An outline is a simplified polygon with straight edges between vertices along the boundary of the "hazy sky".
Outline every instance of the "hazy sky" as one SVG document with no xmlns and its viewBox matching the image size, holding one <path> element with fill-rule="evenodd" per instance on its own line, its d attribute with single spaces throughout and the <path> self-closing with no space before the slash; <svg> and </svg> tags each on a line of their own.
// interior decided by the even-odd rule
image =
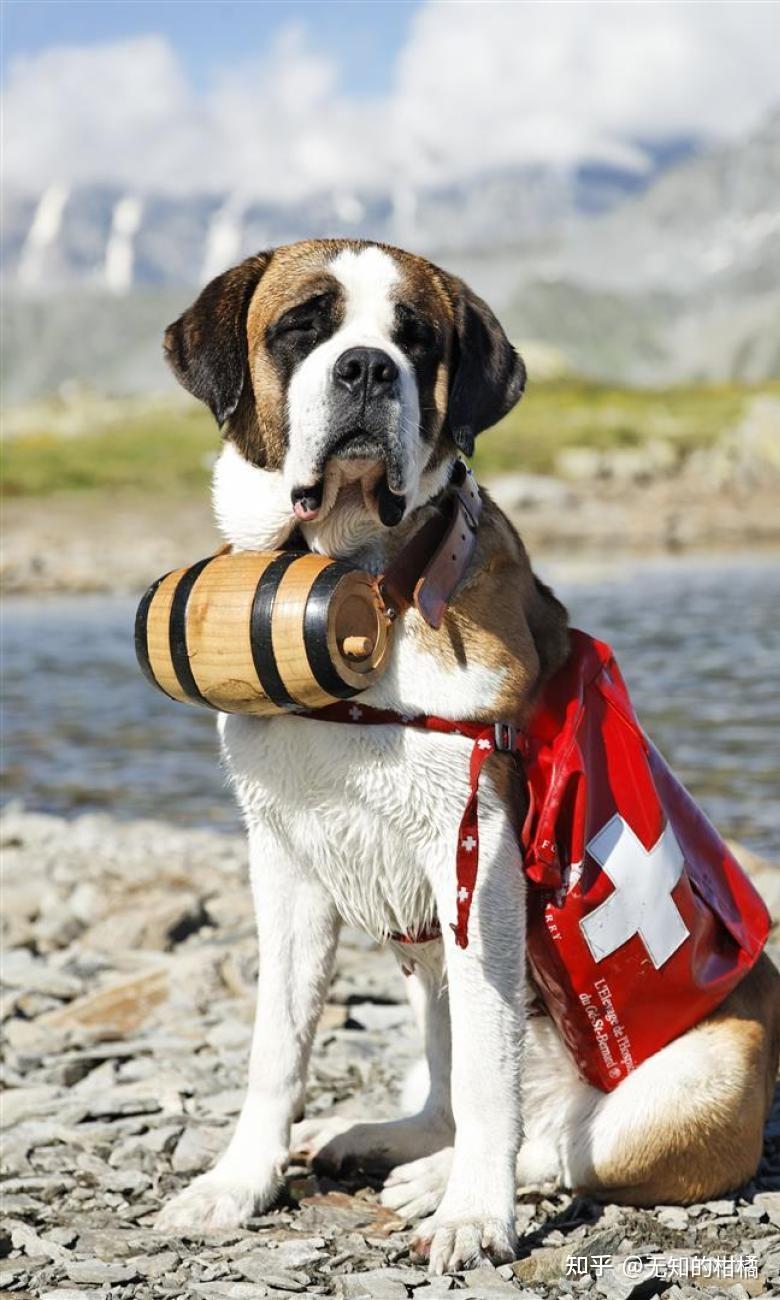
<svg viewBox="0 0 780 1300">
<path fill-rule="evenodd" d="M 345 90 L 351 94 L 384 93 L 390 89 L 394 65 L 418 0 L 368 0 L 364 3 L 315 0 L 198 0 L 9 0 L 5 0 L 7 9 L 6 30 L 6 62 L 21 54 L 34 54 L 53 45 L 95 45 L 153 32 L 166 38 L 176 51 L 195 89 L 206 89 L 210 77 L 231 61 L 242 61 L 251 51 L 260 52 L 276 30 L 293 22 L 305 22 L 312 44 L 339 62 Z"/>
<path fill-rule="evenodd" d="M 490 168 L 537 162 L 609 161 L 642 167 L 642 142 L 693 136 L 715 141 L 751 128 L 778 101 L 776 57 L 780 42 L 780 4 L 735 0 L 600 2 L 593 0 L 422 0 L 418 3 L 259 2 L 107 0 L 5 0 L 5 177 L 12 187 L 36 191 L 52 182 L 112 181 L 134 191 L 232 190 L 240 197 L 299 198 L 320 188 L 401 187 L 460 179 Z"/>
</svg>

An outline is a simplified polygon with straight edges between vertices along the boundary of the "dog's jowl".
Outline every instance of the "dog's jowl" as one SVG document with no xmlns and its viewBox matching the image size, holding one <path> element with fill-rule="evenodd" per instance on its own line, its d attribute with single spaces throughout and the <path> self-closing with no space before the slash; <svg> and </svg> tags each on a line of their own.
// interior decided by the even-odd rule
<svg viewBox="0 0 780 1300">
<path fill-rule="evenodd" d="M 752 1176 L 757 1164 L 780 1044 L 780 978 L 763 957 L 717 1010 L 643 1062 L 608 1093 L 584 1080 L 552 1021 L 528 994 L 524 947 L 526 888 L 520 847 L 525 808 L 522 765 L 502 752 L 490 753 L 479 786 L 479 871 L 470 904 L 468 945 L 458 945 L 454 858 L 463 811 L 469 800 L 472 741 L 467 735 L 395 725 L 350 726 L 292 715 L 276 717 L 221 716 L 222 745 L 248 830 L 260 955 L 258 999 L 246 1098 L 234 1136 L 220 1160 L 163 1209 L 159 1227 L 178 1230 L 233 1229 L 273 1202 L 291 1150 L 338 1165 L 349 1157 L 387 1164 L 384 1203 L 418 1225 L 414 1245 L 438 1272 L 514 1256 L 516 1183 L 553 1182 L 633 1205 L 708 1199 Z M 408 252 L 354 241 L 312 241 L 257 254 L 213 281 L 165 335 L 166 355 L 181 384 L 210 406 L 224 434 L 212 484 L 216 518 L 226 541 L 235 549 L 269 551 L 294 545 L 383 574 L 440 506 L 459 454 L 472 455 L 475 438 L 512 408 L 524 391 L 525 369 L 490 309 L 459 280 Z M 396 621 L 391 662 L 382 679 L 359 698 L 367 708 L 488 725 L 505 718 L 522 730 L 545 682 L 562 666 L 570 649 L 565 610 L 532 573 L 521 539 L 484 491 L 475 549 L 437 631 L 413 605 Z M 390 1123 L 303 1120 L 308 1056 L 329 983 L 342 921 L 394 945 L 426 1043 L 427 1093 L 418 1112 Z"/>
</svg>

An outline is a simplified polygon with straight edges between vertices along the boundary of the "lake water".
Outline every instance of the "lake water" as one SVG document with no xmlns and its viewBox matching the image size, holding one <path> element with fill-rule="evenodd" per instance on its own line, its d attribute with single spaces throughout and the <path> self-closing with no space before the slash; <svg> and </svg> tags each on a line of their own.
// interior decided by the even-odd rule
<svg viewBox="0 0 780 1300">
<path fill-rule="evenodd" d="M 780 619 L 780 568 L 775 560 L 748 558 L 729 562 L 679 561 L 637 565 L 590 577 L 539 567 L 569 608 L 573 623 L 613 643 L 644 727 L 721 831 L 772 857 L 780 859 Z M 21 798 L 28 807 L 68 814 L 101 808 L 121 816 L 163 817 L 183 823 L 235 829 L 240 824 L 218 758 L 213 716 L 196 708 L 172 703 L 150 687 L 137 669 L 133 647 L 134 601 L 110 596 L 48 599 L 16 598 L 5 602 L 2 635 L 4 682 L 3 771 L 4 799 Z"/>
</svg>

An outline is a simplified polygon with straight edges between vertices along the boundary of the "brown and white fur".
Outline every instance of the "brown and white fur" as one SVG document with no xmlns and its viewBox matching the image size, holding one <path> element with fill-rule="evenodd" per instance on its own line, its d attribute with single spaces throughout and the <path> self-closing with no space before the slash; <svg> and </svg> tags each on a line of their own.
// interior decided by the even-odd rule
<svg viewBox="0 0 780 1300">
<path fill-rule="evenodd" d="M 515 1185 L 550 1181 L 630 1204 L 706 1200 L 750 1177 L 757 1166 L 780 1046 L 780 978 L 765 958 L 715 1014 L 639 1067 L 609 1095 L 584 1083 L 546 1016 L 526 1017 L 525 890 L 517 830 L 523 801 L 508 759 L 494 756 L 480 794 L 481 856 L 467 950 L 453 942 L 455 833 L 466 799 L 469 741 L 397 727 L 347 727 L 288 716 L 274 721 L 231 715 L 220 719 L 222 743 L 248 830 L 261 971 L 247 1095 L 235 1133 L 220 1161 L 164 1207 L 158 1226 L 175 1232 L 234 1228 L 273 1202 L 292 1147 L 338 1164 L 348 1158 L 382 1158 L 391 1171 L 382 1200 L 408 1220 L 422 1218 L 415 1241 L 435 1273 L 513 1257 Z M 302 243 L 253 257 L 214 281 L 166 335 L 167 357 L 184 386 L 209 404 L 226 435 L 213 480 L 216 517 L 227 541 L 239 549 L 277 549 L 299 528 L 309 549 L 349 559 L 378 572 L 424 518 L 458 451 L 471 454 L 474 436 L 503 416 L 523 392 L 524 369 L 493 315 L 459 280 L 400 250 L 352 241 Z M 374 706 L 462 719 L 526 718 L 541 680 L 567 655 L 566 612 L 532 573 L 521 541 L 487 496 L 476 556 L 439 633 L 410 611 L 399 625 L 389 672 L 363 699 Z M 290 1128 L 303 1115 L 307 1062 L 331 975 L 340 924 L 348 921 L 382 941 L 394 932 L 420 933 L 438 915 L 443 939 L 397 950 L 425 1039 L 428 1093 L 417 1112 L 392 1123 L 312 1122 Z"/>
</svg>

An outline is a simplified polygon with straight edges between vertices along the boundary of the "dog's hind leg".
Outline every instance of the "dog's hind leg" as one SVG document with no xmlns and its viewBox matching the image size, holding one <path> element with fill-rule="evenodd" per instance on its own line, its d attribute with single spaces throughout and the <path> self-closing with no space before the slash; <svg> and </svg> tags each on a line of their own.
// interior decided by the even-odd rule
<svg viewBox="0 0 780 1300">
<path fill-rule="evenodd" d="M 780 1047 L 780 977 L 768 958 L 764 957 L 713 1014 L 644 1062 L 610 1094 L 596 1094 L 599 1102 L 579 1118 L 572 1112 L 561 1144 L 565 1183 L 575 1188 L 623 1204 L 689 1203 L 713 1198 L 752 1178 L 760 1160 L 764 1123 L 771 1104 Z"/>
<path fill-rule="evenodd" d="M 247 1093 L 235 1132 L 223 1156 L 212 1170 L 201 1176 L 164 1207 L 156 1226 L 165 1232 L 210 1231 L 236 1228 L 274 1201 L 287 1160 L 291 1121 L 302 1107 L 309 1054 L 331 976 L 340 923 L 330 897 L 316 881 L 303 875 L 281 844 L 262 827 L 250 829 L 250 862 L 260 950 L 258 993 Z"/>
<path fill-rule="evenodd" d="M 419 945 L 404 945 L 398 955 L 403 968 L 408 971 L 408 994 L 424 1039 L 427 1070 L 427 1093 L 416 1112 L 399 1120 L 364 1122 L 341 1116 L 301 1122 L 293 1130 L 292 1149 L 298 1154 L 324 1168 L 337 1170 L 351 1163 L 367 1163 L 384 1168 L 390 1168 L 449 1146 L 453 1137 L 453 1122 L 450 1101 L 450 1035 L 448 999 L 442 973 L 442 946 L 438 940 Z"/>
</svg>

